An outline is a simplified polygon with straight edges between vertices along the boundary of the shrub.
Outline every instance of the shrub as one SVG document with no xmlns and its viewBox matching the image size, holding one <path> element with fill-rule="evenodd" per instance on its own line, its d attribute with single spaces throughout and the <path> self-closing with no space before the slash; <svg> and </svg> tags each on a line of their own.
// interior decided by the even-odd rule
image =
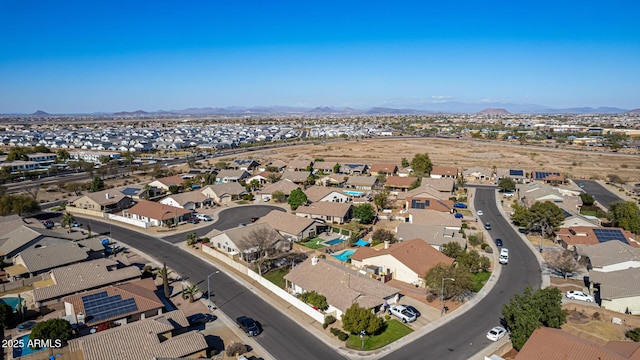
<svg viewBox="0 0 640 360">
<path fill-rule="evenodd" d="M 428 292 L 430 293 L 426 296 L 426 300 L 430 303 L 437 299 L 437 297 L 435 293 L 431 292 Z"/>
<path fill-rule="evenodd" d="M 349 338 L 349 334 L 348 334 L 344 332 L 340 332 L 338 335 L 339 340 L 344 341 L 345 341 Z"/>
<path fill-rule="evenodd" d="M 466 223 L 462 223 L 461 227 L 462 229 L 466 229 L 468 228 L 468 224 Z"/>
<path fill-rule="evenodd" d="M 241 343 L 237 343 L 235 342 L 233 343 L 227 347 L 226 351 L 226 355 L 231 357 L 235 357 L 237 355 L 241 355 L 247 352 L 248 352 L 247 346 Z"/>
<path fill-rule="evenodd" d="M 469 243 L 473 246 L 477 246 L 481 244 L 482 240 L 483 239 L 476 234 L 470 234 L 468 237 Z"/>
<path fill-rule="evenodd" d="M 330 327 L 330 331 L 334 336 L 338 336 L 338 334 L 342 332 L 340 329 L 332 327 L 331 329 Z"/>
<path fill-rule="evenodd" d="M 327 315 L 329 316 L 325 317 L 324 324 L 330 325 L 331 324 L 335 323 L 337 319 L 332 315 Z"/>
<path fill-rule="evenodd" d="M 635 329 L 627 331 L 625 334 L 626 337 L 636 342 L 640 342 L 640 328 L 635 328 Z"/>
<path fill-rule="evenodd" d="M 598 312 L 594 312 L 592 315 L 592 319 L 595 320 L 599 320 L 597 321 L 601 320 L 601 314 Z"/>
<path fill-rule="evenodd" d="M 487 243 L 483 243 L 480 245 L 481 249 L 485 250 L 489 245 Z M 471 239 L 471 236 L 470 237 Z"/>
<path fill-rule="evenodd" d="M 328 325 L 326 322 L 322 324 L 323 329 L 325 329 L 329 326 Z"/>
<path fill-rule="evenodd" d="M 384 316 L 384 317 L 386 321 L 389 321 L 391 318 L 391 316 L 387 314 Z"/>
</svg>

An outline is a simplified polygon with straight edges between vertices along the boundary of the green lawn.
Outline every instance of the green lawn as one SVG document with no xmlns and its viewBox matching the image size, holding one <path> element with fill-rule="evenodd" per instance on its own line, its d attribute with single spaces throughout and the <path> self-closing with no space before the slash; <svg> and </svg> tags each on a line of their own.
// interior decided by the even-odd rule
<svg viewBox="0 0 640 360">
<path fill-rule="evenodd" d="M 286 285 L 284 278 L 284 276 L 291 270 L 287 267 L 283 268 L 272 270 L 264 274 L 264 279 L 265 278 L 271 282 L 279 287 L 284 289 Z"/>
<path fill-rule="evenodd" d="M 413 332 L 413 330 L 399 321 L 395 320 L 390 320 L 385 322 L 386 328 L 381 334 L 369 336 L 365 337 L 364 348 L 366 351 L 378 349 L 383 347 Z M 347 340 L 346 344 L 347 348 L 353 349 L 362 350 L 362 341 L 358 335 L 351 334 Z"/>
<path fill-rule="evenodd" d="M 594 210 L 589 210 L 581 209 L 580 212 L 581 215 L 590 216 L 597 216 L 597 212 Z"/>
<path fill-rule="evenodd" d="M 473 291 L 475 292 L 479 292 L 490 277 L 491 276 L 491 272 L 481 272 L 477 273 L 472 273 L 472 275 L 474 286 Z"/>
<path fill-rule="evenodd" d="M 324 240 L 320 238 L 315 238 L 305 243 L 302 243 L 300 244 L 311 249 L 319 249 L 327 247 L 323 244 L 322 243 Z"/>
</svg>

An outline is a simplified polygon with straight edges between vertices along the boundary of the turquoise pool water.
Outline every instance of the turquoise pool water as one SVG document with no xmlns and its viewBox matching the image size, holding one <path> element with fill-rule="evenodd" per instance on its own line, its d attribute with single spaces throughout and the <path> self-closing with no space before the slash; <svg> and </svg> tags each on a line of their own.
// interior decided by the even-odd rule
<svg viewBox="0 0 640 360">
<path fill-rule="evenodd" d="M 17 310 L 18 304 L 19 299 L 16 297 L 3 297 L 5 298 L 0 298 L 0 303 L 6 304 L 12 307 L 14 312 L 18 311 Z M 24 298 L 23 300 L 23 305 L 24 303 Z"/>
<path fill-rule="evenodd" d="M 351 257 L 356 250 L 346 250 L 336 255 L 332 255 L 333 257 L 338 259 L 341 261 L 345 262 L 351 259 Z"/>
<path fill-rule="evenodd" d="M 326 245 L 335 245 L 344 242 L 345 240 L 338 238 L 337 238 L 325 242 Z"/>
<path fill-rule="evenodd" d="M 15 340 L 18 341 L 22 340 L 24 345 L 23 347 L 14 347 L 13 350 L 13 358 L 16 358 L 29 355 L 40 352 L 46 350 L 46 347 L 45 347 L 38 349 L 31 349 L 28 345 L 29 338 L 29 334 L 16 338 Z"/>
</svg>

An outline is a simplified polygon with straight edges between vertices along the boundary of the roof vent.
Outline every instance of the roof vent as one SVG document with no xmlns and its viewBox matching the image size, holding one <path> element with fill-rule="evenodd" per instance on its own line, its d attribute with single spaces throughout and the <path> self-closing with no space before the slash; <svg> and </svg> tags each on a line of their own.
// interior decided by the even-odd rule
<svg viewBox="0 0 640 360">
<path fill-rule="evenodd" d="M 312 265 L 315 266 L 318 262 L 318 257 L 314 256 L 311 260 L 312 260 Z"/>
</svg>

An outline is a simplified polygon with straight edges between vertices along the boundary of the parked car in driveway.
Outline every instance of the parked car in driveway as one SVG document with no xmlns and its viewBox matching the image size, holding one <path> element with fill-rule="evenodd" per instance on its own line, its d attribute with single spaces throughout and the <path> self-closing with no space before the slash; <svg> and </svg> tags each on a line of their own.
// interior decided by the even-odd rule
<svg viewBox="0 0 640 360">
<path fill-rule="evenodd" d="M 456 208 L 466 209 L 467 207 L 467 205 L 463 203 L 455 203 L 452 205 Z"/>
<path fill-rule="evenodd" d="M 410 305 L 402 305 L 409 311 L 416 315 L 416 317 L 420 317 L 421 315 L 421 313 L 414 307 Z"/>
<path fill-rule="evenodd" d="M 496 326 L 489 331 L 486 336 L 489 340 L 493 341 L 497 341 L 499 340 L 506 335 L 507 332 L 505 328 L 501 326 Z"/>
<path fill-rule="evenodd" d="M 201 220 L 196 217 L 192 217 L 188 219 L 187 222 L 193 224 L 198 224 L 200 221 Z"/>
<path fill-rule="evenodd" d="M 389 308 L 390 313 L 395 316 L 399 318 L 404 323 L 411 322 L 415 321 L 417 317 L 416 314 L 408 310 L 405 306 L 401 305 L 394 305 Z"/>
<path fill-rule="evenodd" d="M 48 229 L 52 229 L 55 225 L 53 221 L 49 220 L 46 220 L 42 222 L 43 226 Z"/>
<path fill-rule="evenodd" d="M 199 220 L 209 222 L 207 221 L 212 221 L 212 219 L 209 215 L 203 214 L 197 214 L 196 216 Z"/>
<path fill-rule="evenodd" d="M 566 297 L 573 300 L 579 300 L 589 302 L 593 302 L 595 298 L 591 295 L 583 293 L 585 292 L 575 290 L 571 290 L 566 292 Z"/>
<path fill-rule="evenodd" d="M 260 334 L 261 330 L 257 323 L 251 318 L 245 316 L 241 316 L 236 319 L 236 321 L 238 325 L 247 335 L 251 337 Z"/>
<path fill-rule="evenodd" d="M 190 325 L 204 324 L 211 321 L 216 320 L 214 316 L 210 314 L 197 313 L 187 317 L 187 319 Z"/>
</svg>

